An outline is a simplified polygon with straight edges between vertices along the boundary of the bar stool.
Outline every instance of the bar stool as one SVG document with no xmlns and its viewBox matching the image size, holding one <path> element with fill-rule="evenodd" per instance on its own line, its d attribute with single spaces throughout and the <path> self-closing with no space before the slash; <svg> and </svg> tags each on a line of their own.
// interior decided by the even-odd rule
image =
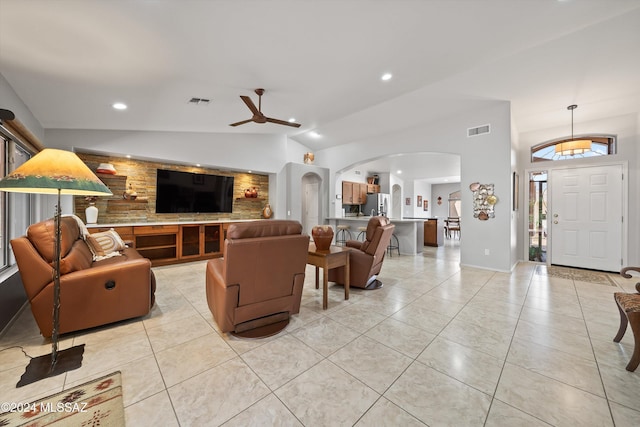
<svg viewBox="0 0 640 427">
<path fill-rule="evenodd" d="M 393 250 L 397 250 L 399 256 L 400 254 L 399 245 L 399 241 L 397 237 L 394 232 L 391 237 L 389 245 L 387 247 L 387 253 L 388 251 L 390 257 L 392 257 L 392 252 Z"/>
<path fill-rule="evenodd" d="M 350 226 L 348 225 L 337 225 L 337 231 L 335 239 L 336 239 L 336 245 L 339 245 L 344 246 L 347 240 L 351 240 L 352 236 L 350 232 Z"/>
<path fill-rule="evenodd" d="M 361 226 L 356 229 L 359 231 L 359 232 L 356 238 L 356 240 L 363 241 L 365 240 L 367 228 L 366 226 Z"/>
</svg>

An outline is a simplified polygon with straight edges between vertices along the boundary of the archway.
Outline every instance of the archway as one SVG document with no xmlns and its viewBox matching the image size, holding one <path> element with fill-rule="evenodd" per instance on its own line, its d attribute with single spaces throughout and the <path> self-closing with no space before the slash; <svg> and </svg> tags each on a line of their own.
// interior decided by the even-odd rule
<svg viewBox="0 0 640 427">
<path fill-rule="evenodd" d="M 314 173 L 306 173 L 301 180 L 301 195 L 300 199 L 302 204 L 302 209 L 301 222 L 303 226 L 303 231 L 310 235 L 312 227 L 319 224 L 322 217 L 322 201 L 320 195 L 320 189 L 322 181 L 321 177 Z"/>
</svg>

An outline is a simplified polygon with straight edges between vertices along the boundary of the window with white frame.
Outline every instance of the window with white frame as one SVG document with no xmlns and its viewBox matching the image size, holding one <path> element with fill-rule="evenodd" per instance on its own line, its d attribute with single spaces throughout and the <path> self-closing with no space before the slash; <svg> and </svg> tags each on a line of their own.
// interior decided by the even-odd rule
<svg viewBox="0 0 640 427">
<path fill-rule="evenodd" d="M 32 219 L 32 195 L 19 193 L 0 192 L 0 270 L 5 269 L 16 263 L 10 248 L 10 240 L 25 234 L 27 228 L 30 224 Z M 0 135 L 0 142 L 2 146 L 0 164 L 0 172 L 3 177 L 17 168 L 31 158 L 32 154 L 18 143 L 10 139 Z"/>
</svg>

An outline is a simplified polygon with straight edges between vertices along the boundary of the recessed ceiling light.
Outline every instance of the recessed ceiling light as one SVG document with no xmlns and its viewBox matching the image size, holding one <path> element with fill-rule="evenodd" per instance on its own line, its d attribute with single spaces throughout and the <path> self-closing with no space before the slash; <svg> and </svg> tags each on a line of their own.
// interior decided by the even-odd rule
<svg viewBox="0 0 640 427">
<path fill-rule="evenodd" d="M 293 117 L 291 118 L 290 119 L 289 117 L 288 122 L 293 123 L 297 120 Z"/>
<path fill-rule="evenodd" d="M 126 158 L 131 158 L 131 155 L 127 155 L 129 154 L 125 155 Z"/>
<path fill-rule="evenodd" d="M 197 165 L 196 163 L 196 167 L 200 167 L 202 165 L 198 163 Z"/>
<path fill-rule="evenodd" d="M 309 134 L 311 137 L 315 138 L 319 138 L 322 136 L 319 133 L 315 131 L 311 131 Z"/>
<path fill-rule="evenodd" d="M 119 102 L 112 104 L 112 107 L 115 109 L 119 110 L 123 110 L 127 109 L 127 105 L 123 103 Z"/>
<path fill-rule="evenodd" d="M 250 170 L 246 171 L 249 173 L 252 173 L 252 171 Z"/>
<path fill-rule="evenodd" d="M 397 170 L 397 174 L 402 174 L 402 170 Z"/>
<path fill-rule="evenodd" d="M 392 74 L 390 73 L 386 73 L 381 76 L 381 80 L 386 81 L 390 80 L 392 78 Z"/>
</svg>

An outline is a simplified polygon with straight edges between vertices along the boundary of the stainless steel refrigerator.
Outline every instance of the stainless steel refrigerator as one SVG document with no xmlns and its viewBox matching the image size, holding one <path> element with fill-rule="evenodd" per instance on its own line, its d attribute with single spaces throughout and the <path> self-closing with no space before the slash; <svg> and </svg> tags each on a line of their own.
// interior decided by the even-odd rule
<svg viewBox="0 0 640 427">
<path fill-rule="evenodd" d="M 382 193 L 373 193 L 371 194 L 367 194 L 367 200 L 365 204 L 362 208 L 362 213 L 367 216 L 373 215 L 374 216 L 389 216 L 390 212 L 390 194 Z"/>
</svg>

